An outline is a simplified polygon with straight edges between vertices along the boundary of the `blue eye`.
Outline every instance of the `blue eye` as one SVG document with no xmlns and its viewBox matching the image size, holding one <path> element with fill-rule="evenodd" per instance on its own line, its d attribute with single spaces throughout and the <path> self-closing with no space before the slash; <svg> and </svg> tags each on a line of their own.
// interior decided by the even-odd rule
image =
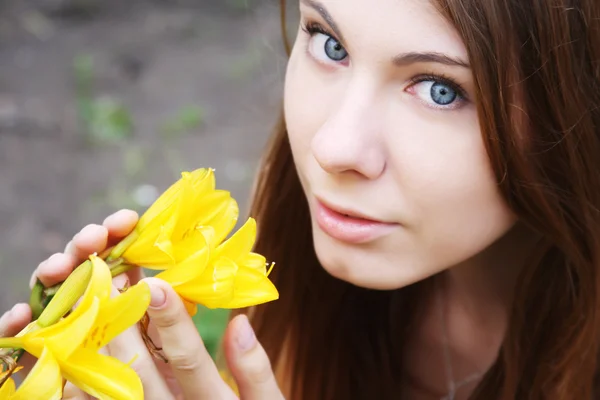
<svg viewBox="0 0 600 400">
<path fill-rule="evenodd" d="M 410 92 L 417 96 L 419 100 L 425 103 L 428 107 L 440 109 L 454 109 L 460 107 L 466 100 L 462 90 L 459 86 L 448 81 L 448 79 L 432 76 L 418 77 L 410 88 Z"/>
<path fill-rule="evenodd" d="M 326 41 L 324 45 L 324 49 L 326 56 L 335 61 L 341 61 L 345 59 L 348 55 L 346 51 L 342 45 L 335 39 L 330 36 Z"/>
<path fill-rule="evenodd" d="M 324 64 L 336 65 L 345 61 L 350 56 L 340 41 L 318 24 L 310 23 L 303 26 L 303 30 L 310 36 L 308 41 L 307 48 L 309 54 L 317 61 Z"/>
<path fill-rule="evenodd" d="M 454 89 L 447 85 L 439 82 L 435 82 L 431 87 L 430 92 L 431 99 L 437 104 L 442 106 L 450 104 L 454 102 L 458 96 L 458 93 Z"/>
</svg>

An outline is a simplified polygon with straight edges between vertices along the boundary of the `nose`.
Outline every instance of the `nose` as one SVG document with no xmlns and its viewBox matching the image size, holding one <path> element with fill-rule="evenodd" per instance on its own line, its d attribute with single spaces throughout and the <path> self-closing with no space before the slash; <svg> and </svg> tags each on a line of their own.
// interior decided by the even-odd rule
<svg viewBox="0 0 600 400">
<path fill-rule="evenodd" d="M 358 174 L 368 179 L 374 179 L 381 175 L 385 169 L 386 159 L 381 132 L 382 124 L 375 98 L 363 87 L 356 85 L 352 88 L 348 88 L 338 106 L 329 116 L 314 136 L 311 143 L 311 150 L 314 157 L 323 170 L 331 174 Z"/>
</svg>

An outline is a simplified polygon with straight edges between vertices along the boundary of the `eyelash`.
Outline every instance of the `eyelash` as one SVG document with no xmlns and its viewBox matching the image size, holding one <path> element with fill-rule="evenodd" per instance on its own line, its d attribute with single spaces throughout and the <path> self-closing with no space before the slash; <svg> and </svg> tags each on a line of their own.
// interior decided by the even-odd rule
<svg viewBox="0 0 600 400">
<path fill-rule="evenodd" d="M 411 85 L 415 85 L 419 83 L 430 81 L 434 81 L 448 86 L 454 90 L 462 101 L 467 100 L 467 95 L 465 89 L 451 78 L 443 74 L 430 72 L 432 73 L 427 73 L 418 75 L 410 79 Z"/>
<path fill-rule="evenodd" d="M 451 78 L 442 74 L 430 72 L 431 73 L 420 74 L 411 78 L 410 81 L 412 86 L 423 82 L 432 81 L 444 84 L 453 89 L 457 94 L 461 102 L 467 101 L 468 99 L 465 89 Z M 311 37 L 317 34 L 322 34 L 330 37 L 341 43 L 335 36 L 334 34 L 317 22 L 308 21 L 308 22 L 302 24 L 301 29 Z M 342 44 L 344 48 L 346 47 Z"/>
<path fill-rule="evenodd" d="M 307 22 L 302 24 L 302 30 L 307 33 L 311 37 L 318 33 L 320 33 L 326 35 L 335 39 L 336 40 L 338 40 L 333 33 L 332 33 L 320 24 L 315 22 Z"/>
</svg>

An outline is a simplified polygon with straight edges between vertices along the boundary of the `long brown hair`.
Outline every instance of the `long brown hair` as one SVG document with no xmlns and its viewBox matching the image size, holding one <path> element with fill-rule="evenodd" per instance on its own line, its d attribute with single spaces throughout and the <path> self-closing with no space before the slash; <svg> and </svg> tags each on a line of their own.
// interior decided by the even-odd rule
<svg viewBox="0 0 600 400">
<path fill-rule="evenodd" d="M 506 201 L 524 223 L 542 235 L 548 244 L 546 253 L 523 271 L 518 284 L 506 334 L 497 359 L 475 391 L 471 399 L 592 399 L 600 341 L 600 7 L 598 0 L 436 0 L 437 9 L 456 27 L 468 51 L 476 87 L 478 114 L 489 157 Z M 283 373 L 283 384 L 291 399 L 398 399 L 402 371 L 401 354 L 405 331 L 410 322 L 413 301 L 420 284 L 392 291 L 376 291 L 359 288 L 331 277 L 321 267 L 314 252 L 307 204 L 295 168 L 283 118 L 281 118 L 262 163 L 251 213 L 260 223 L 256 250 L 278 263 L 271 276 L 280 291 L 280 300 L 252 309 L 252 323 L 276 370 Z"/>
</svg>

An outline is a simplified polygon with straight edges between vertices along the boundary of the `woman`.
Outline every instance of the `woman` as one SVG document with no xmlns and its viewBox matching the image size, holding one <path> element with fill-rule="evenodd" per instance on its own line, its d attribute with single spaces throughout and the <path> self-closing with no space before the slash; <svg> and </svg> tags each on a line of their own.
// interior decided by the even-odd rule
<svg viewBox="0 0 600 400">
<path fill-rule="evenodd" d="M 256 250 L 281 265 L 271 275 L 282 296 L 279 300 L 248 312 L 256 337 L 243 315 L 232 319 L 224 341 L 225 359 L 244 399 L 581 399 L 592 398 L 600 339 L 600 103 L 600 4 L 595 0 L 436 0 L 300 0 L 301 25 L 287 68 L 284 115 L 265 156 L 252 211 L 261 228 Z M 148 279 L 153 291 L 153 306 L 149 311 L 171 365 L 153 364 L 138 335 L 129 332 L 113 342 L 108 351 L 125 361 L 135 352 L 143 353 L 135 366 L 143 380 L 148 399 L 186 398 L 233 398 L 173 291 L 156 279 Z M 78 260 L 132 229 L 137 216 L 122 210 L 98 226 L 86 226 L 63 252 L 42 263 L 34 275 L 48 285 L 63 280 Z M 0 324 L 5 335 L 19 330 L 30 316 L 27 307 L 19 304 Z"/>
</svg>

